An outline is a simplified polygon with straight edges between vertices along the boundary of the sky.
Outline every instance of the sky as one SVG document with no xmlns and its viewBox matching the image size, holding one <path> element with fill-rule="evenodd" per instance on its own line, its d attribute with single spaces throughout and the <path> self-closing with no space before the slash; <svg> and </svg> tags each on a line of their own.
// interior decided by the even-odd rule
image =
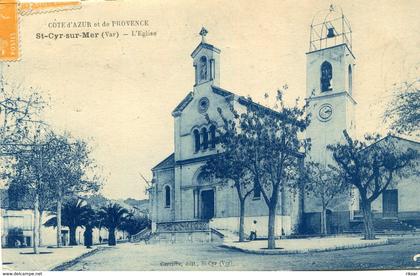
<svg viewBox="0 0 420 276">
<path fill-rule="evenodd" d="M 70 132 L 74 136 L 88 140 L 94 149 L 92 155 L 100 166 L 106 179 L 102 193 L 109 198 L 146 198 L 140 173 L 151 179 L 151 168 L 173 152 L 173 119 L 171 112 L 193 87 L 194 73 L 190 54 L 200 42 L 199 31 L 203 25 L 208 29 L 207 41 L 221 49 L 221 87 L 241 95 L 249 95 L 260 101 L 265 93 L 274 95 L 276 90 L 287 83 L 289 87 L 286 97 L 289 101 L 305 96 L 306 66 L 306 54 L 309 49 L 309 26 L 316 12 L 327 10 L 332 1 L 191 1 L 181 0 L 177 1 L 84 1 L 81 9 L 22 16 L 20 23 L 21 60 L 3 65 L 4 76 L 10 82 L 36 87 L 51 98 L 50 108 L 45 111 L 45 119 L 56 129 Z M 420 44 L 418 12 L 420 5 L 418 1 L 336 1 L 332 3 L 341 7 L 353 28 L 353 52 L 356 57 L 353 92 L 356 102 L 356 126 L 358 133 L 385 131 L 381 116 L 385 105 L 390 99 L 393 84 L 417 77 L 420 58 Z M 67 39 L 60 40 L 36 39 L 36 33 L 72 33 L 80 31 L 73 29 L 50 29 L 47 24 L 53 22 L 85 21 L 136 20 L 148 20 L 150 26 L 124 29 L 147 30 L 158 32 L 156 36 L 147 38 L 126 36 L 107 39 Z M 106 30 L 124 32 L 121 28 L 97 28 L 101 32 Z"/>
</svg>

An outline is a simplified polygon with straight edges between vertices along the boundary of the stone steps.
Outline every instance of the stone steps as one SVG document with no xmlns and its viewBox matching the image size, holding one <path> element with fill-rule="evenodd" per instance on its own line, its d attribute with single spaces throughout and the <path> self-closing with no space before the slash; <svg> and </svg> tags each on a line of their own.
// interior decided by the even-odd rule
<svg viewBox="0 0 420 276">
<path fill-rule="evenodd" d="M 130 241 L 131 242 L 135 243 L 136 242 L 140 242 L 144 240 L 148 240 L 150 238 L 151 234 L 151 229 L 147 228 L 145 228 L 138 233 L 131 236 Z"/>
<path fill-rule="evenodd" d="M 404 222 L 400 221 L 396 219 L 375 219 L 374 222 L 374 226 L 375 232 L 381 232 L 396 231 L 400 232 L 409 231 L 415 231 L 416 229 L 415 227 Z M 364 230 L 364 225 L 363 221 L 359 221 L 361 222 L 352 222 L 350 228 L 351 232 L 363 232 Z"/>
</svg>

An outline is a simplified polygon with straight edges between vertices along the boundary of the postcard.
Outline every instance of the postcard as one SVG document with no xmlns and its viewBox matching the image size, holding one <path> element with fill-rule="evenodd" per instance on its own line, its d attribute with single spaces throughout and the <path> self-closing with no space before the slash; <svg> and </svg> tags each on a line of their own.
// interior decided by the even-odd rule
<svg viewBox="0 0 420 276">
<path fill-rule="evenodd" d="M 405 275 L 417 275 L 420 264 L 419 108 L 420 71 L 418 1 L 274 1 L 119 0 L 113 1 L 32 1 L 0 0 L 0 170 L 2 270 L 6 273 L 61 271 L 308 271 L 404 271 Z"/>
</svg>

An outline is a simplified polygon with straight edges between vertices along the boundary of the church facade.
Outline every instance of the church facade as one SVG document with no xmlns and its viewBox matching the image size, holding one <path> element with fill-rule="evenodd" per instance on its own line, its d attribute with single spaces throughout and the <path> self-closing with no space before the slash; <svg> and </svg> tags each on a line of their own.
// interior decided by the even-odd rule
<svg viewBox="0 0 420 276">
<path fill-rule="evenodd" d="M 246 104 L 255 104 L 236 94 L 220 87 L 220 58 L 221 50 L 205 41 L 207 31 L 203 28 L 200 33 L 202 40 L 191 55 L 195 72 L 195 82 L 192 90 L 171 113 L 174 119 L 174 152 L 153 168 L 153 184 L 150 190 L 150 207 L 153 233 L 173 233 L 165 238 L 175 239 L 174 232 L 186 233 L 184 238 L 191 240 L 191 231 L 208 230 L 208 235 L 212 234 L 211 230 L 226 230 L 237 233 L 239 222 L 239 201 L 234 187 L 220 183 L 211 183 L 202 175 L 201 168 L 210 156 L 218 152 L 221 146 L 217 144 L 216 129 L 223 125 L 217 109 L 228 110 L 230 102 L 239 113 L 246 108 Z M 320 37 L 311 36 L 311 48 L 307 55 L 307 96 L 311 98 L 310 107 L 312 122 L 306 133 L 312 144 L 311 152 L 305 158 L 327 165 L 334 161 L 326 149 L 327 145 L 341 141 L 344 128 L 351 133 L 355 131 L 354 110 L 357 103 L 354 97 L 353 88 L 355 57 L 351 48 L 351 30 L 347 20 L 341 13 L 330 10 L 327 17 L 319 24 L 320 30 L 310 29 Z M 276 232 L 278 236 L 304 233 L 316 233 L 320 231 L 320 205 L 316 198 L 311 198 L 302 193 L 293 193 L 286 191 L 281 193 L 277 211 Z M 329 211 L 329 230 L 336 233 L 350 231 L 352 223 L 360 212 L 358 208 L 357 197 L 354 192 L 342 196 Z M 256 192 L 246 199 L 245 232 L 249 233 L 251 227 L 255 227 L 259 236 L 267 236 L 268 209 L 261 195 Z M 411 203 L 407 210 L 420 220 L 420 209 Z M 397 203 L 384 202 L 387 207 L 398 204 L 398 197 L 411 197 L 404 192 L 397 195 Z M 328 20 L 337 15 L 341 21 L 336 26 Z M 404 146 L 418 147 L 419 143 L 411 142 Z M 331 38 L 337 42 L 328 45 Z M 383 197 L 395 198 L 395 194 Z M 317 24 L 311 24 L 312 28 L 317 28 Z M 407 182 L 417 182 L 418 178 Z M 414 184 L 403 184 L 410 187 Z"/>
<path fill-rule="evenodd" d="M 165 222 L 175 221 L 182 222 L 206 220 L 210 220 L 210 226 L 214 228 L 237 231 L 239 211 L 239 201 L 234 187 L 220 183 L 208 183 L 201 172 L 201 168 L 210 156 L 216 153 L 221 147 L 217 144 L 216 129 L 223 123 L 218 113 L 217 109 L 229 110 L 229 102 L 233 104 L 236 110 L 245 110 L 244 98 L 224 89 L 220 88 L 220 50 L 205 41 L 205 28 L 201 33 L 204 39 L 191 54 L 195 71 L 195 83 L 193 89 L 175 109 L 171 114 L 174 118 L 175 152 L 153 168 L 153 181 L 155 188 L 152 192 L 151 203 L 153 230 L 157 229 L 157 224 Z M 245 220 L 246 230 L 255 220 L 258 233 L 267 233 L 268 209 L 261 194 L 254 193 L 246 203 L 247 216 Z M 294 218 L 299 217 L 293 213 L 298 212 L 298 201 L 293 199 L 291 195 L 284 195 L 277 211 L 277 228 L 282 230 L 284 234 L 291 234 L 297 222 Z M 206 115 L 210 120 L 206 119 Z"/>
</svg>

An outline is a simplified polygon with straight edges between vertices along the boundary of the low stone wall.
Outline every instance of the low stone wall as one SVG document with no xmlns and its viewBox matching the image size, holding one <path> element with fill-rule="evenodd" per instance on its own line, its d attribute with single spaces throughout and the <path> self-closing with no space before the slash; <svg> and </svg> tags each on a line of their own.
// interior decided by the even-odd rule
<svg viewBox="0 0 420 276">
<path fill-rule="evenodd" d="M 184 232 L 201 231 L 205 231 L 210 229 L 208 221 L 198 220 L 185 220 L 181 221 L 160 222 L 156 224 L 156 231 L 157 233 L 164 232 Z"/>
<path fill-rule="evenodd" d="M 300 254 L 312 252 L 323 252 L 339 250 L 360 248 L 384 245 L 389 244 L 389 239 L 384 238 L 373 240 L 364 240 L 359 237 L 340 237 L 321 238 L 296 239 L 294 240 L 278 240 L 276 245 L 280 248 L 274 249 L 267 249 L 267 241 L 265 240 L 248 242 L 246 243 L 235 243 L 229 242 L 222 245 L 224 247 L 237 250 L 242 252 L 256 254 L 273 255 L 296 254 Z"/>
<path fill-rule="evenodd" d="M 156 244 L 157 243 L 162 244 L 197 243 L 218 243 L 223 244 L 223 238 L 220 234 L 216 233 L 210 229 L 210 230 L 197 231 L 187 232 L 162 232 L 156 233 L 150 241 L 150 243 Z"/>
<path fill-rule="evenodd" d="M 152 237 L 150 241 L 152 243 L 162 243 L 166 244 L 179 243 L 207 243 L 211 242 L 218 243 L 223 243 L 223 235 L 216 230 L 210 228 L 208 221 L 196 220 L 187 220 L 185 221 L 161 222 L 156 224 L 156 230 Z"/>
<path fill-rule="evenodd" d="M 268 229 L 268 216 L 246 216 L 244 223 L 244 230 L 247 235 L 250 233 L 253 222 L 257 221 L 256 227 L 257 232 L 257 236 L 262 238 L 267 237 Z M 226 230 L 237 234 L 239 227 L 239 217 L 227 217 L 223 218 L 213 218 L 210 222 L 210 228 Z M 285 235 L 289 235 L 292 233 L 291 224 L 291 220 L 290 216 L 276 216 L 276 236 L 280 236 L 283 229 Z"/>
</svg>

